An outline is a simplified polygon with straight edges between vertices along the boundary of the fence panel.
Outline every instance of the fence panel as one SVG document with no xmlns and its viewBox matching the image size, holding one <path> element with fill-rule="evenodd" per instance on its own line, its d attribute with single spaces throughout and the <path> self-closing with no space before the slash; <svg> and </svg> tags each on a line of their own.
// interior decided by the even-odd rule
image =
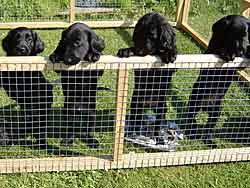
<svg viewBox="0 0 250 188">
<path fill-rule="evenodd" d="M 107 20 L 111 21 L 124 20 L 136 20 L 140 17 L 147 12 L 154 10 L 168 17 L 170 21 L 174 21 L 175 16 L 176 12 L 176 2 L 169 0 L 144 1 L 134 0 L 66 0 L 56 0 L 52 1 L 46 0 L 1 0 L 0 14 L 0 18 L 1 22 L 51 22 L 68 21 L 72 22 L 76 20 L 77 21 L 94 21 Z"/>
<path fill-rule="evenodd" d="M 51 64 L 44 57 L 0 57 L 1 83 L 2 89 L 1 93 L 0 164 L 0 173 L 50 171 L 70 171 L 88 169 L 108 169 L 193 164 L 238 161 L 245 161 L 250 159 L 249 137 L 250 131 L 249 123 L 250 113 L 249 82 L 239 76 L 235 71 L 249 67 L 249 59 L 236 58 L 234 62 L 225 63 L 213 55 L 178 55 L 176 62 L 172 64 L 162 64 L 159 58 L 150 56 L 142 57 L 120 58 L 112 56 L 102 56 L 98 62 L 93 64 L 80 63 L 74 66 L 68 66 L 61 64 Z M 39 72 L 46 70 L 55 70 L 58 78 L 51 82 L 46 82 Z"/>
</svg>

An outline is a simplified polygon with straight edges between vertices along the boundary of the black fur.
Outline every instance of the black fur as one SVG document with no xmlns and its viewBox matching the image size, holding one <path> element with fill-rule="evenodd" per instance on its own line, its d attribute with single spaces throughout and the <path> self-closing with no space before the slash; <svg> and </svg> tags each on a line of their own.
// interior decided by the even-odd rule
<svg viewBox="0 0 250 188">
<path fill-rule="evenodd" d="M 85 141 L 92 147 L 98 147 L 98 141 L 90 135 L 90 134 L 95 126 L 96 120 L 96 98 L 97 86 L 98 78 L 103 75 L 103 70 L 87 70 L 81 71 L 77 70 L 75 71 L 62 71 L 61 74 L 63 92 L 65 97 L 64 108 L 64 114 L 67 126 L 66 135 L 67 138 L 72 140 L 76 135 L 84 132 L 86 134 L 84 138 L 80 138 Z M 62 37 L 57 47 L 54 52 L 50 56 L 50 60 L 54 63 L 61 61 L 68 65 L 74 65 L 78 63 L 83 60 L 90 62 L 94 62 L 99 60 L 101 53 L 105 46 L 104 41 L 98 36 L 86 25 L 82 23 L 75 23 L 68 28 L 62 33 Z M 79 118 L 84 118 L 84 120 L 77 120 L 77 116 Z M 75 116 L 72 118 L 73 114 Z"/>
<path fill-rule="evenodd" d="M 188 106 L 186 133 L 189 138 L 196 139 L 201 139 L 207 144 L 213 147 L 217 147 L 213 141 L 213 129 L 216 125 L 218 119 L 220 115 L 221 105 L 223 101 L 225 95 L 232 81 L 236 81 L 238 78 L 236 74 L 236 69 L 232 68 L 221 68 L 217 69 L 216 68 L 212 69 L 201 69 L 200 74 L 192 89 L 192 93 L 189 99 Z M 237 55 L 237 57 L 248 55 L 249 35 L 249 29 L 250 21 L 246 18 L 242 16 L 233 15 L 229 15 L 220 19 L 213 25 L 212 29 L 213 33 L 206 53 L 211 54 L 216 54 L 220 57 L 225 61 L 233 61 Z M 207 123 L 202 131 L 198 127 L 195 117 L 200 110 L 206 111 L 209 117 Z"/>
<path fill-rule="evenodd" d="M 117 54 L 120 57 L 141 56 L 152 55 L 156 55 L 160 57 L 163 63 L 172 63 L 175 61 L 177 53 L 175 32 L 171 25 L 167 21 L 164 17 L 157 13 L 148 13 L 141 18 L 136 25 L 134 30 L 133 37 L 134 46 L 130 48 L 120 49 Z M 166 109 L 166 96 L 169 88 L 172 75 L 175 71 L 172 69 L 167 69 L 154 68 L 150 69 L 137 69 L 134 71 L 135 75 L 135 85 L 132 98 L 131 105 L 131 113 L 129 117 L 130 124 L 134 124 L 135 127 L 142 124 L 143 115 L 143 111 L 147 108 L 152 108 L 157 115 L 156 119 L 158 122 L 165 119 Z"/>
<path fill-rule="evenodd" d="M 53 101 L 52 87 L 43 76 L 42 72 L 38 71 L 1 71 L 0 74 L 1 81 L 1 85 L 6 91 L 9 96 L 17 102 L 23 110 L 22 116 L 24 116 L 25 124 L 23 125 L 18 124 L 19 128 L 14 128 L 15 126 L 10 130 L 7 130 L 7 134 L 11 136 L 10 140 L 14 141 L 16 139 L 20 140 L 19 136 L 24 135 L 27 133 L 32 133 L 36 137 L 38 146 L 41 147 L 46 147 L 46 136 L 47 128 L 46 130 L 47 114 Z M 4 51 L 6 52 L 7 56 L 35 56 L 40 53 L 44 50 L 44 44 L 36 32 L 24 27 L 20 27 L 9 31 L 9 32 L 2 42 L 2 46 Z"/>
</svg>

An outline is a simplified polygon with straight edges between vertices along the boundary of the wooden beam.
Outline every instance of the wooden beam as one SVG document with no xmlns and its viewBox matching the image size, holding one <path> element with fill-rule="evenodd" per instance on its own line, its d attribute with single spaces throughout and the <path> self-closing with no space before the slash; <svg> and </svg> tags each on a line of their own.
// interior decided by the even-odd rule
<svg viewBox="0 0 250 188">
<path fill-rule="evenodd" d="M 248 18 L 249 16 L 250 18 L 250 0 L 241 0 L 240 9 L 241 15 L 242 15 Z"/>
<path fill-rule="evenodd" d="M 76 5 L 75 0 L 70 0 L 69 5 L 69 22 L 72 23 L 75 21 L 75 7 Z"/>
<path fill-rule="evenodd" d="M 182 24 L 187 24 L 188 22 L 189 13 L 190 7 L 190 0 L 184 0 L 184 3 L 182 17 Z"/>
<path fill-rule="evenodd" d="M 151 153 L 131 153 L 124 156 L 124 160 L 121 166 L 118 167 L 129 168 L 150 167 L 167 166 L 184 165 L 197 164 L 201 164 L 218 163 L 222 162 L 245 161 L 250 161 L 250 147 L 245 148 L 239 148 L 221 149 L 205 150 L 187 151 L 173 152 Z"/>
<path fill-rule="evenodd" d="M 114 146 L 113 159 L 118 163 L 123 159 L 124 141 L 124 133 L 126 117 L 127 104 L 128 88 L 128 84 L 129 72 L 127 68 L 126 69 L 126 64 L 122 63 L 119 66 L 117 80 L 117 91 L 116 110 L 116 117 L 115 136 Z"/>
<path fill-rule="evenodd" d="M 17 22 L 15 23 L 0 23 L 0 29 L 13 29 L 19 27 L 25 27 L 33 29 L 63 29 L 68 27 L 73 23 L 65 22 Z M 75 21 L 78 23 L 83 23 L 87 25 L 92 28 L 132 28 L 136 26 L 137 21 L 83 21 L 85 22 L 79 21 Z M 171 25 L 175 27 L 176 26 L 176 22 L 169 22 Z"/>
<path fill-rule="evenodd" d="M 185 23 L 183 23 L 181 27 L 181 29 L 182 29 L 186 32 L 190 34 L 194 40 L 198 42 L 202 47 L 207 48 L 208 46 L 208 41 L 197 32 L 191 27 L 187 24 Z"/>
<path fill-rule="evenodd" d="M 179 27 L 181 26 L 182 22 L 183 14 L 184 0 L 177 0 L 176 16 L 175 20 L 176 22 L 176 26 Z"/>
<path fill-rule="evenodd" d="M 233 62 L 225 62 L 221 59 L 214 55 L 210 54 L 189 54 L 187 55 L 178 55 L 175 63 L 166 64 L 162 64 L 160 58 L 155 56 L 136 57 L 124 58 L 120 58 L 115 56 L 107 55 L 101 56 L 100 60 L 95 63 L 81 62 L 75 65 L 70 66 L 60 63 L 53 64 L 49 61 L 48 57 L 35 56 L 23 57 L 0 57 L 0 71 L 27 71 L 60 70 L 88 70 L 103 69 L 107 70 L 130 69 L 140 69 L 144 68 L 147 69 L 151 68 L 188 69 L 211 68 L 223 68 L 228 67 L 243 68 L 250 67 L 250 59 L 237 57 Z M 121 63 L 126 64 L 126 67 L 120 65 Z"/>
<path fill-rule="evenodd" d="M 88 156 L 72 157 L 60 157 L 42 158 L 18 159 L 0 159 L 0 173 L 13 173 L 30 172 L 71 171 L 87 170 L 102 169 L 109 170 L 107 169 L 126 168 L 155 167 L 166 166 L 184 165 L 197 164 L 220 163 L 229 162 L 246 161 L 250 161 L 250 147 L 244 147 L 240 148 L 219 149 L 207 150 L 184 151 L 170 152 L 141 153 L 134 153 L 124 154 L 122 159 L 118 164 L 116 161 L 112 161 L 110 155 L 95 157 Z"/>
<path fill-rule="evenodd" d="M 241 80 L 245 81 L 250 82 L 250 75 L 244 70 L 241 70 L 237 71 L 241 78 Z"/>
<path fill-rule="evenodd" d="M 11 173 L 32 172 L 46 172 L 57 171 L 55 172 L 62 171 L 74 171 L 83 170 L 104 169 L 110 169 L 111 167 L 111 156 L 100 156 L 100 158 L 88 156 L 84 157 L 60 157 L 42 158 L 20 159 L 0 159 L 0 173 Z"/>
</svg>

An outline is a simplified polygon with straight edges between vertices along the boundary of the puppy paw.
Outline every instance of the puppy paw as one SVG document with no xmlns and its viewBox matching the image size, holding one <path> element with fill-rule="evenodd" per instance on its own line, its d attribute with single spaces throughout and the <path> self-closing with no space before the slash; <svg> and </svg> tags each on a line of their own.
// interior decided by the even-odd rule
<svg viewBox="0 0 250 188">
<path fill-rule="evenodd" d="M 54 53 L 52 53 L 49 57 L 50 60 L 53 64 L 59 62 L 60 60 L 59 56 L 58 56 Z"/>
<path fill-rule="evenodd" d="M 246 49 L 245 56 L 248 58 L 250 58 L 250 46 L 247 46 L 247 51 Z"/>
<path fill-rule="evenodd" d="M 166 64 L 170 63 L 174 63 L 174 62 L 176 59 L 176 54 L 170 53 L 166 53 L 168 54 L 160 55 L 160 57 L 162 61 L 162 63 Z"/>
<path fill-rule="evenodd" d="M 232 53 L 222 53 L 218 55 L 220 56 L 219 57 L 222 59 L 227 62 L 230 61 L 234 61 L 234 60 L 236 56 L 236 54 Z"/>
<path fill-rule="evenodd" d="M 86 57 L 84 59 L 89 62 L 95 62 L 99 60 L 101 55 L 102 54 L 94 53 L 88 53 Z"/>
<path fill-rule="evenodd" d="M 124 49 L 119 49 L 117 55 L 119 57 L 129 57 L 134 55 L 132 51 L 131 52 L 130 48 L 122 48 Z"/>
<path fill-rule="evenodd" d="M 98 61 L 100 58 L 100 54 L 93 54 L 91 58 L 91 61 L 94 62 Z"/>
</svg>

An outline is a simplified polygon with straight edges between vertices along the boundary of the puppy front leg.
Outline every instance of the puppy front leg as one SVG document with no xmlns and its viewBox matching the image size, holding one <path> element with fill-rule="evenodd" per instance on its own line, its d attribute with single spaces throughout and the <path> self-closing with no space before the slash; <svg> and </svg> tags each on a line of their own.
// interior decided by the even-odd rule
<svg viewBox="0 0 250 188">
<path fill-rule="evenodd" d="M 135 48 L 133 47 L 129 47 L 131 48 L 125 48 L 119 49 L 119 50 L 117 54 L 118 57 L 126 57 L 135 56 L 136 55 L 135 52 Z"/>
<path fill-rule="evenodd" d="M 159 53 L 159 55 L 162 61 L 162 63 L 168 64 L 169 63 L 174 63 L 175 59 L 176 61 L 177 54 L 177 50 L 175 49 L 171 50 L 165 51 Z"/>
<path fill-rule="evenodd" d="M 60 41 L 57 47 L 53 53 L 49 56 L 50 61 L 53 63 L 58 63 L 59 61 L 63 61 L 64 53 L 65 53 L 65 49 L 64 45 L 65 46 L 62 41 Z"/>
<path fill-rule="evenodd" d="M 99 60 L 101 55 L 101 53 L 99 52 L 89 52 L 85 58 L 83 59 L 89 62 L 95 62 Z"/>
</svg>

